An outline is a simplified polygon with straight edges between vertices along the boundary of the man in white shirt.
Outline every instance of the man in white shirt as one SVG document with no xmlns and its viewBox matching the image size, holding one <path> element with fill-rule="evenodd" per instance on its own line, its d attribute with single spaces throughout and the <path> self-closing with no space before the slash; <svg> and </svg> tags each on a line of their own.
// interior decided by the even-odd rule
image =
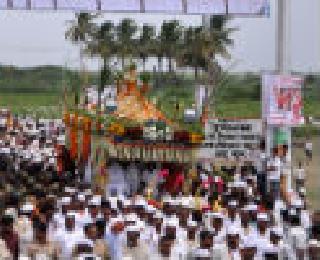
<svg viewBox="0 0 320 260">
<path fill-rule="evenodd" d="M 72 253 L 76 244 L 81 240 L 85 239 L 83 231 L 81 230 L 75 229 L 75 214 L 73 213 L 67 213 L 66 217 L 65 218 L 65 227 L 59 231 L 59 235 L 57 235 L 57 239 L 60 243 L 60 244 L 62 259 L 71 259 L 72 257 Z"/>
<path fill-rule="evenodd" d="M 281 166 L 281 160 L 279 156 L 274 156 L 274 158 L 269 161 L 267 167 L 267 174 L 268 186 L 268 190 L 271 194 L 273 198 L 275 198 L 279 197 L 280 193 L 280 186 Z"/>
<path fill-rule="evenodd" d="M 258 214 L 257 215 L 257 223 L 258 231 L 254 239 L 255 239 L 257 247 L 257 255 L 258 259 L 262 259 L 262 256 L 263 258 L 265 248 L 270 244 L 270 239 L 268 226 L 269 218 L 267 214 L 265 213 L 260 213 Z"/>
<path fill-rule="evenodd" d="M 311 140 L 308 138 L 305 144 L 305 151 L 306 157 L 308 162 L 312 160 L 312 145 L 313 147 Z"/>
<path fill-rule="evenodd" d="M 147 247 L 144 243 L 141 243 L 139 239 L 140 233 L 140 229 L 138 225 L 131 225 L 126 228 L 127 237 L 126 241 L 127 241 L 126 245 L 124 245 L 122 259 L 125 260 L 146 260 L 150 259 L 149 251 Z"/>
<path fill-rule="evenodd" d="M 305 182 L 305 171 L 302 167 L 302 163 L 300 162 L 299 161 L 298 169 L 295 169 L 295 176 L 296 192 L 299 192 L 302 187 L 303 189 Z"/>
</svg>

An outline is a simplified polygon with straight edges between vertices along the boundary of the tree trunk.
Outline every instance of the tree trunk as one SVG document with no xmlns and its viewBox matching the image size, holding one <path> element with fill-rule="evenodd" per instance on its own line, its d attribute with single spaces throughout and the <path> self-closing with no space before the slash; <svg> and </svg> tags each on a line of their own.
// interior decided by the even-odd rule
<svg viewBox="0 0 320 260">
<path fill-rule="evenodd" d="M 101 107 L 102 105 L 101 94 L 104 89 L 105 83 L 106 85 L 107 75 L 107 59 L 105 56 L 103 59 L 103 67 L 101 71 L 100 84 L 98 90 L 98 96 L 97 109 L 97 113 L 98 119 L 101 114 Z"/>
<path fill-rule="evenodd" d="M 195 81 L 197 82 L 198 80 L 198 76 L 199 72 L 198 67 L 196 64 L 194 70 Z"/>
<path fill-rule="evenodd" d="M 121 58 L 122 69 L 124 72 L 125 66 L 125 56 L 123 52 Z"/>
<path fill-rule="evenodd" d="M 84 73 L 85 69 L 84 60 L 84 51 L 85 47 L 83 42 L 81 42 L 80 45 L 80 74 L 81 84 L 80 89 L 81 89 L 80 93 L 84 93 L 84 87 L 85 89 L 84 82 Z M 76 102 L 77 108 L 79 104 L 79 101 Z M 82 101 L 84 100 L 80 100 L 80 103 L 84 103 Z M 77 91 L 79 91 L 79 87 L 78 86 Z M 82 94 L 81 96 L 83 96 Z"/>
<path fill-rule="evenodd" d="M 143 72 L 145 72 L 145 71 L 146 57 L 144 57 L 146 56 L 142 57 L 143 67 Z"/>
<path fill-rule="evenodd" d="M 162 71 L 162 57 L 160 56 L 158 56 L 158 73 L 160 74 Z"/>
<path fill-rule="evenodd" d="M 171 75 L 172 71 L 172 57 L 169 57 L 169 72 Z"/>
</svg>

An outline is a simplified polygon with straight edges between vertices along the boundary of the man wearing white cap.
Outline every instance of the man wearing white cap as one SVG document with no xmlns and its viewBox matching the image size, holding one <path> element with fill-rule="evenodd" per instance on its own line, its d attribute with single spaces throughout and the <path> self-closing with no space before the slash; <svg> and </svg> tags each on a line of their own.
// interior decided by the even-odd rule
<svg viewBox="0 0 320 260">
<path fill-rule="evenodd" d="M 255 240 L 257 245 L 257 256 L 261 258 L 263 257 L 264 251 L 267 246 L 270 242 L 269 232 L 268 225 L 269 219 L 267 214 L 265 213 L 259 213 L 257 216 L 257 222 L 258 232 L 257 232 Z"/>
<path fill-rule="evenodd" d="M 199 250 L 200 251 L 208 250 L 213 256 L 213 254 L 214 235 L 212 231 L 206 230 L 200 230 L 199 235 L 199 247 L 193 250 L 191 259 L 195 259 L 195 258 L 198 254 Z"/>
<path fill-rule="evenodd" d="M 29 244 L 33 241 L 33 233 L 32 224 L 30 220 L 30 217 L 34 208 L 32 204 L 30 203 L 26 203 L 21 207 L 20 212 L 19 217 L 18 217 L 15 225 L 15 229 L 18 234 L 19 234 L 19 238 L 20 254 L 25 254 L 26 252 L 25 250 Z"/>
<path fill-rule="evenodd" d="M 124 246 L 122 257 L 123 260 L 146 260 L 150 259 L 149 250 L 145 244 L 140 242 L 139 238 L 140 234 L 140 228 L 136 223 L 135 225 L 131 225 L 126 228 L 127 242 Z"/>
<path fill-rule="evenodd" d="M 240 228 L 241 226 L 241 222 L 240 217 L 237 211 L 238 203 L 236 200 L 230 200 L 228 204 L 227 213 L 228 218 L 226 219 L 225 220 L 225 225 L 226 227 L 230 227 L 232 226 L 236 228 Z"/>
<path fill-rule="evenodd" d="M 113 218 L 111 219 L 110 220 L 110 232 L 106 233 L 106 237 L 105 238 L 110 249 L 111 259 L 114 260 L 122 260 L 123 249 L 123 245 L 125 241 L 125 237 L 123 232 L 124 230 L 124 224 L 122 219 L 120 218 Z"/>
<path fill-rule="evenodd" d="M 72 253 L 77 242 L 83 239 L 84 239 L 84 234 L 82 230 L 83 229 L 76 229 L 75 222 L 75 213 L 71 213 L 69 211 L 66 215 L 65 220 L 65 224 L 63 229 L 60 229 L 60 231 L 56 238 L 60 243 L 62 258 L 66 259 L 71 258 Z"/>
<path fill-rule="evenodd" d="M 172 247 L 171 251 L 171 255 L 172 257 L 176 257 L 176 259 L 180 259 L 178 258 L 182 257 L 183 251 L 183 247 L 181 243 L 183 241 L 178 237 L 179 229 L 179 220 L 175 216 L 173 217 L 166 218 L 164 222 L 163 235 L 168 235 L 172 237 L 173 239 Z"/>
<path fill-rule="evenodd" d="M 195 251 L 198 246 L 198 242 L 197 229 L 197 222 L 193 221 L 189 219 L 187 226 L 187 237 L 186 241 L 182 241 L 182 249 L 183 255 L 182 253 L 183 259 L 188 259 L 192 257 L 192 253 Z"/>
</svg>

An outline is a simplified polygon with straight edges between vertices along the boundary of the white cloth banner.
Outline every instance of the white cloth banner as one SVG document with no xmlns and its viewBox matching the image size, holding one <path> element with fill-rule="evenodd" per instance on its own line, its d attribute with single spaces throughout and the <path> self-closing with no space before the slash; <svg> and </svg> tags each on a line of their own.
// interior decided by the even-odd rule
<svg viewBox="0 0 320 260">
<path fill-rule="evenodd" d="M 97 1 L 95 0 L 58 0 L 57 5 L 57 9 L 64 10 L 72 10 L 79 11 L 83 10 L 88 11 L 93 11 L 97 10 Z"/>
<path fill-rule="evenodd" d="M 148 12 L 173 12 L 182 13 L 183 9 L 182 1 L 180 0 L 161 0 L 163 1 L 155 0 L 145 0 L 145 11 Z"/>
<path fill-rule="evenodd" d="M 52 9 L 54 8 L 53 3 L 53 1 L 51 0 L 32 0 L 31 3 L 31 9 Z"/>
<path fill-rule="evenodd" d="M 140 10 L 140 0 L 101 0 L 101 10 L 104 11 L 134 11 L 139 12 Z"/>
<path fill-rule="evenodd" d="M 0 9 L 7 9 L 7 0 L 0 0 Z"/>
<path fill-rule="evenodd" d="M 268 11 L 270 7 L 270 0 L 228 0 L 228 13 L 231 14 L 253 14 L 257 15 L 260 14 L 264 15 L 269 13 Z"/>
<path fill-rule="evenodd" d="M 190 14 L 225 14 L 226 12 L 226 0 L 187 0 L 187 13 Z"/>
<path fill-rule="evenodd" d="M 26 0 L 13 0 L 13 9 L 26 9 L 27 5 Z"/>
</svg>

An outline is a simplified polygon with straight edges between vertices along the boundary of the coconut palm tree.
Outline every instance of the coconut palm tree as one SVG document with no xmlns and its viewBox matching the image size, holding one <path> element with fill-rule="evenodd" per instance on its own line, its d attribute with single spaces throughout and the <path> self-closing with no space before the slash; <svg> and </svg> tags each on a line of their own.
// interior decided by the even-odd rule
<svg viewBox="0 0 320 260">
<path fill-rule="evenodd" d="M 147 25 L 143 25 L 142 29 L 141 34 L 138 41 L 139 42 L 138 46 L 139 50 L 138 48 L 139 55 L 142 60 L 143 66 L 143 71 L 145 71 L 145 66 L 146 60 L 151 53 L 152 53 L 152 49 L 155 43 L 155 28 L 152 26 Z"/>
<path fill-rule="evenodd" d="M 194 72 L 195 80 L 198 81 L 199 73 L 199 69 L 205 70 L 207 65 L 206 58 L 206 54 L 204 50 L 205 45 L 203 40 L 204 38 L 204 32 L 203 27 L 190 27 L 185 29 L 183 33 L 183 41 L 179 49 L 177 61 L 178 66 L 189 66 L 194 68 Z"/>
<path fill-rule="evenodd" d="M 116 28 L 117 42 L 116 46 L 117 54 L 120 56 L 121 60 L 122 68 L 124 69 L 126 57 L 131 56 L 131 57 L 135 55 L 137 51 L 136 36 L 138 28 L 135 22 L 131 19 L 123 19 L 120 23 Z"/>
<path fill-rule="evenodd" d="M 181 40 L 182 33 L 182 29 L 179 23 L 179 21 L 175 20 L 171 20 L 173 21 L 163 22 L 161 29 L 160 38 L 160 44 L 164 48 L 162 48 L 169 62 L 169 70 L 170 74 L 173 71 L 172 64 L 174 58 L 177 57 L 177 50 Z"/>
<path fill-rule="evenodd" d="M 98 90 L 98 96 L 97 113 L 101 107 L 101 94 L 107 81 L 109 80 L 111 75 L 111 71 L 109 66 L 109 62 L 114 53 L 116 48 L 114 24 L 109 21 L 105 21 L 100 25 L 96 27 L 93 33 L 93 37 L 92 41 L 88 42 L 87 48 L 87 52 L 92 56 L 98 56 L 103 60 L 103 64 L 100 75 L 100 82 Z"/>
<path fill-rule="evenodd" d="M 65 35 L 66 39 L 70 39 L 72 43 L 77 44 L 80 46 L 80 67 L 81 75 L 83 75 L 84 69 L 85 71 L 84 64 L 84 60 L 86 45 L 88 40 L 90 40 L 92 31 L 93 31 L 94 26 L 93 19 L 97 17 L 98 16 L 94 14 L 84 13 L 77 13 L 76 16 L 75 20 L 71 21 L 71 25 L 69 29 L 67 31 Z M 79 91 L 78 88 L 77 91 Z"/>
<path fill-rule="evenodd" d="M 221 80 L 222 70 L 217 61 L 216 62 L 217 55 L 227 59 L 231 58 L 228 52 L 228 47 L 232 45 L 233 41 L 230 37 L 231 33 L 236 29 L 227 27 L 227 18 L 224 16 L 211 16 L 209 26 L 204 28 L 204 37 L 202 40 L 204 45 L 203 50 L 205 54 L 206 60 L 207 84 L 209 93 L 206 106 L 212 105 L 213 109 L 215 106 L 215 97 L 218 84 Z"/>
</svg>

